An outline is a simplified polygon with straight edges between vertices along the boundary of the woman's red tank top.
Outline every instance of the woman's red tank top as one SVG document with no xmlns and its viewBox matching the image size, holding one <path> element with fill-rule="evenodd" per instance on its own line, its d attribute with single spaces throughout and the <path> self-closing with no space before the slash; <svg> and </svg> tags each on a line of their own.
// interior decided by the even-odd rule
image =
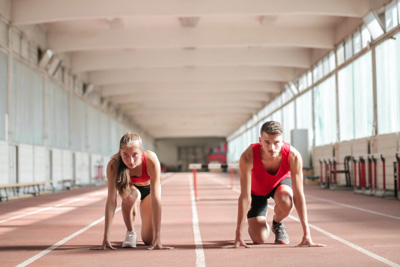
<svg viewBox="0 0 400 267">
<path fill-rule="evenodd" d="M 261 144 L 259 143 L 252 144 L 253 154 L 253 168 L 251 172 L 252 179 L 251 184 L 251 194 L 262 196 L 266 196 L 278 185 L 280 181 L 288 177 L 291 177 L 291 174 L 289 166 L 289 162 L 290 144 L 285 142 L 283 143 L 282 150 L 282 157 L 279 170 L 275 175 L 268 173 L 265 169 L 261 160 Z"/>
<path fill-rule="evenodd" d="M 143 152 L 142 161 L 142 175 L 139 177 L 132 176 L 130 177 L 130 181 L 133 183 L 139 183 L 146 182 L 150 180 L 150 177 L 147 172 L 146 161 L 146 159 L 144 154 Z"/>
</svg>

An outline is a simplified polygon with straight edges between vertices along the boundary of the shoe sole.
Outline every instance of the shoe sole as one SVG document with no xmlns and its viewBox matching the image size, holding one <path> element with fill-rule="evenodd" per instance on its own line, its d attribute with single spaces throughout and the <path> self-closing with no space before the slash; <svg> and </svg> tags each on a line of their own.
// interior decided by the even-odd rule
<svg viewBox="0 0 400 267">
<path fill-rule="evenodd" d="M 122 244 L 122 248 L 128 248 L 128 247 L 132 248 L 136 248 L 136 245 L 133 246 L 129 244 Z"/>
</svg>

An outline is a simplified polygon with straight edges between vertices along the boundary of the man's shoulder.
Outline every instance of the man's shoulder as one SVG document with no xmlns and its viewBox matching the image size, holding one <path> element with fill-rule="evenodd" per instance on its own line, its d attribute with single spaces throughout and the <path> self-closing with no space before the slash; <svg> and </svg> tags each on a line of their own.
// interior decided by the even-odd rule
<svg viewBox="0 0 400 267">
<path fill-rule="evenodd" d="M 241 162 L 246 163 L 252 163 L 253 161 L 253 146 L 252 144 L 248 146 L 246 150 L 242 153 L 240 160 Z"/>
</svg>

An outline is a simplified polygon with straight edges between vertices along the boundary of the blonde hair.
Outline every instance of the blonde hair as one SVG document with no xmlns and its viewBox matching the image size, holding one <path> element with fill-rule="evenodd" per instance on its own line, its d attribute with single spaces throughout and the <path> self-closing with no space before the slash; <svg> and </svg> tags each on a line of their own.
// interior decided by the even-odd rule
<svg viewBox="0 0 400 267">
<path fill-rule="evenodd" d="M 127 132 L 121 137 L 119 147 L 118 159 L 119 164 L 118 165 L 115 183 L 116 188 L 120 195 L 124 197 L 128 195 L 130 192 L 130 188 L 129 186 L 130 182 L 129 169 L 124 163 L 120 154 L 121 149 L 135 144 L 138 145 L 143 151 L 143 146 L 142 141 L 139 135 L 135 133 L 129 132 Z"/>
</svg>

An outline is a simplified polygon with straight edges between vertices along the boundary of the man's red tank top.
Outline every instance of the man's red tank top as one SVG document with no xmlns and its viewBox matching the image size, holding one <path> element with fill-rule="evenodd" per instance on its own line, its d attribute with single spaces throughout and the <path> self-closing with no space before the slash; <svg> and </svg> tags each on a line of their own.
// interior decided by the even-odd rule
<svg viewBox="0 0 400 267">
<path fill-rule="evenodd" d="M 262 196 L 266 196 L 278 185 L 280 181 L 288 177 L 291 177 L 291 174 L 289 166 L 289 162 L 290 144 L 285 142 L 283 143 L 282 150 L 282 157 L 279 170 L 275 175 L 269 174 L 265 169 L 261 160 L 261 144 L 259 143 L 252 144 L 253 154 L 253 168 L 251 172 L 252 179 L 251 186 L 251 194 Z"/>
<path fill-rule="evenodd" d="M 142 176 L 138 177 L 132 176 L 130 177 L 130 181 L 133 183 L 139 183 L 146 182 L 150 180 L 150 176 L 147 173 L 146 161 L 144 153 L 143 152 L 142 161 Z"/>
</svg>

